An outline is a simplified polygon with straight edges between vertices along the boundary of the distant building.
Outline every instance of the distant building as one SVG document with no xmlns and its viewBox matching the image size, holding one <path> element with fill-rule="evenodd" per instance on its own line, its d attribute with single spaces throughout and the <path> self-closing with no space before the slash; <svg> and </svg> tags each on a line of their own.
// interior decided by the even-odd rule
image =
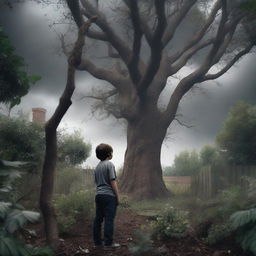
<svg viewBox="0 0 256 256">
<path fill-rule="evenodd" d="M 46 121 L 46 109 L 42 108 L 32 108 L 32 121 L 37 123 L 44 124 Z"/>
</svg>

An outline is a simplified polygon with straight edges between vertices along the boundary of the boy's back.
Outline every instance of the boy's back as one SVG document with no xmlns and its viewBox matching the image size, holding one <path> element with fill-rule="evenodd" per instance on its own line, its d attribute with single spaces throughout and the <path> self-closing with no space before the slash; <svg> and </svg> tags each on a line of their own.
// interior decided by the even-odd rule
<svg viewBox="0 0 256 256">
<path fill-rule="evenodd" d="M 99 162 L 99 163 L 95 169 L 94 173 L 95 181 L 97 187 L 96 192 L 96 194 L 101 194 L 110 195 L 115 197 L 116 196 L 111 185 L 110 181 L 116 179 L 116 175 L 115 168 L 113 164 L 113 163 L 108 160 L 106 160 Z"/>
</svg>

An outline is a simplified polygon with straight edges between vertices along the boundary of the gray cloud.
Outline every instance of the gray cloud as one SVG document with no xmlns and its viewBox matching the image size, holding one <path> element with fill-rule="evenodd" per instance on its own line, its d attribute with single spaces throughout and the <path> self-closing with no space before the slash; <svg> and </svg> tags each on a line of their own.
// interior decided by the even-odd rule
<svg viewBox="0 0 256 256">
<path fill-rule="evenodd" d="M 239 64 L 218 80 L 219 85 L 214 82 L 208 82 L 198 86 L 204 90 L 204 94 L 198 90 L 191 92 L 183 99 L 178 112 L 183 115 L 182 120 L 194 127 L 189 129 L 181 126 L 176 123 L 172 124 L 170 128 L 170 138 L 165 141 L 163 146 L 162 159 L 163 165 L 169 165 L 172 163 L 174 156 L 183 150 L 190 149 L 199 149 L 204 145 L 210 143 L 214 143 L 215 137 L 221 128 L 222 124 L 225 119 L 230 108 L 233 104 L 239 100 L 245 100 L 256 105 L 256 87 L 255 82 L 256 76 L 254 64 L 256 59 L 255 54 L 245 58 Z M 56 55 L 56 50 L 59 46 L 59 42 L 54 31 L 49 28 L 47 18 L 44 14 L 47 13 L 48 17 L 54 14 L 49 13 L 49 8 L 41 9 L 33 3 L 29 2 L 24 5 L 20 5 L 11 11 L 7 9 L 1 9 L 0 22 L 6 32 L 10 37 L 17 50 L 17 54 L 23 56 L 28 66 L 28 72 L 32 74 L 41 74 L 42 80 L 32 87 L 28 95 L 23 98 L 20 106 L 13 110 L 15 111 L 22 108 L 25 112 L 29 112 L 32 107 L 43 107 L 47 109 L 47 118 L 50 117 L 58 103 L 59 98 L 65 85 L 66 77 L 66 57 Z M 105 142 L 113 145 L 114 151 L 114 156 L 113 161 L 119 166 L 122 164 L 126 145 L 126 137 L 125 128 L 112 119 L 107 119 L 99 121 L 92 117 L 90 107 L 92 102 L 89 100 L 78 100 L 82 94 L 88 93 L 93 86 L 103 85 L 103 82 L 93 78 L 85 72 L 77 72 L 77 89 L 73 99 L 73 104 L 64 118 L 61 127 L 70 130 L 77 129 L 81 129 L 82 133 L 86 140 L 91 142 L 93 146 L 93 150 L 98 143 Z M 97 162 L 94 154 L 86 164 L 93 165 Z M 168 89 L 164 97 L 168 94 Z"/>
</svg>

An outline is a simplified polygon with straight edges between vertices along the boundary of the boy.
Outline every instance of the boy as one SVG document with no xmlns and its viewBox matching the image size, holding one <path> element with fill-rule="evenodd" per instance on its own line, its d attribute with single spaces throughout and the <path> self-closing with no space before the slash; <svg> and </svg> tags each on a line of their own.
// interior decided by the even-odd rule
<svg viewBox="0 0 256 256">
<path fill-rule="evenodd" d="M 112 162 L 108 161 L 112 159 L 113 150 L 111 146 L 107 144 L 101 144 L 96 147 L 96 154 L 97 158 L 101 160 L 95 169 L 94 174 L 96 186 L 97 186 L 95 199 L 96 207 L 96 216 L 94 222 L 93 229 L 93 233 L 94 243 L 96 247 L 104 245 L 105 247 L 117 248 L 121 245 L 113 242 L 114 220 L 116 213 L 117 206 L 119 202 L 119 194 L 116 179 L 116 175 L 115 168 Z M 101 237 L 101 225 L 104 219 L 104 244 Z"/>
</svg>

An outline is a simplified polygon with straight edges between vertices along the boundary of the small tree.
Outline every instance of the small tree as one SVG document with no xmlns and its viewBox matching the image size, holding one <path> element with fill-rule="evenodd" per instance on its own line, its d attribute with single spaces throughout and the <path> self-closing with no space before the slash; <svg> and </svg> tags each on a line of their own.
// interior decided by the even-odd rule
<svg viewBox="0 0 256 256">
<path fill-rule="evenodd" d="M 200 158 L 202 165 L 211 165 L 217 160 L 218 154 L 217 150 L 215 146 L 207 145 L 203 147 L 200 152 Z"/>
<path fill-rule="evenodd" d="M 17 118 L 8 118 L 0 115 L 0 146 L 1 144 L 0 153 L 0 159 L 11 161 L 22 161 L 29 162 L 33 170 L 38 170 L 42 163 L 43 158 L 44 146 L 44 130 L 42 126 L 38 124 L 30 122 Z"/>
<path fill-rule="evenodd" d="M 201 165 L 198 153 L 195 150 L 191 152 L 187 151 L 184 151 L 179 154 L 180 155 L 175 156 L 174 163 L 172 167 L 173 169 L 173 175 L 180 176 L 192 176 L 198 173 L 201 167 Z"/>
<path fill-rule="evenodd" d="M 91 144 L 84 142 L 83 137 L 82 137 L 80 132 L 77 131 L 72 134 L 68 135 L 66 134 L 62 134 L 59 139 L 58 142 L 58 160 L 62 162 L 66 162 L 68 164 L 74 165 L 78 165 L 85 161 L 90 155 L 91 151 Z"/>
<path fill-rule="evenodd" d="M 67 77 L 66 85 L 60 98 L 58 106 L 56 107 L 55 111 L 45 126 L 45 143 L 46 147 L 42 174 L 42 178 L 40 194 L 40 207 L 43 215 L 46 238 L 47 242 L 52 248 L 56 249 L 59 243 L 59 237 L 55 211 L 52 200 L 54 187 L 54 183 L 57 155 L 57 129 L 63 117 L 71 105 L 72 103 L 71 98 L 75 89 L 75 69 L 81 62 L 81 57 L 83 50 L 85 39 L 85 35 L 91 24 L 97 18 L 93 17 L 86 22 L 84 22 L 82 17 L 80 14 L 79 18 L 81 22 L 79 28 L 76 42 L 68 58 Z M 79 6 L 77 1 L 73 0 L 66 0 L 69 7 L 74 13 L 79 13 Z"/>
<path fill-rule="evenodd" d="M 244 102 L 238 102 L 230 111 L 221 131 L 217 136 L 216 139 L 217 144 L 224 150 L 229 162 L 235 164 L 256 164 L 256 150 L 255 152 L 256 144 L 256 107 L 251 105 Z"/>
</svg>

